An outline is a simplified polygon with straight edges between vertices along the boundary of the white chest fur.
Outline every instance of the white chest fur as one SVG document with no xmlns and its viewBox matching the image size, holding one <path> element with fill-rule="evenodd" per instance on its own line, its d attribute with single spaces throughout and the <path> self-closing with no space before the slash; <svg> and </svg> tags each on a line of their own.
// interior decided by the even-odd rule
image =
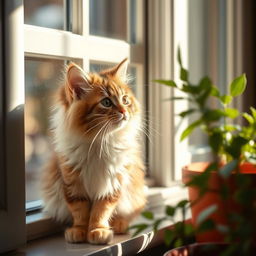
<svg viewBox="0 0 256 256">
<path fill-rule="evenodd" d="M 125 166 L 132 162 L 131 155 L 137 142 L 136 141 L 136 136 L 134 132 L 134 125 L 128 137 L 126 133 L 120 133 L 117 138 L 113 136 L 108 139 L 108 143 L 102 149 L 100 141 L 95 141 L 91 148 L 91 141 L 82 140 L 79 136 L 70 133 L 66 128 L 62 110 L 61 109 L 54 115 L 53 124 L 55 143 L 55 151 L 65 156 L 68 160 L 67 164 L 73 167 L 75 171 L 80 171 L 80 177 L 88 196 L 93 200 L 102 198 L 115 193 L 115 191 L 120 189 L 121 185 L 117 175 L 122 176 L 123 181 L 127 186 L 129 183 L 129 178 L 125 170 Z"/>
</svg>

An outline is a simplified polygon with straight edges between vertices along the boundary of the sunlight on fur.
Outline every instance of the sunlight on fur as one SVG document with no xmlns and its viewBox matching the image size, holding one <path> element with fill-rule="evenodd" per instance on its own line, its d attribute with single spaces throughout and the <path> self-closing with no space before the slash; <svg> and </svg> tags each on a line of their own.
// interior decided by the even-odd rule
<svg viewBox="0 0 256 256">
<path fill-rule="evenodd" d="M 126 73 L 128 62 L 126 58 L 118 65 L 108 70 L 104 70 L 99 73 L 86 73 L 80 67 L 73 63 L 68 66 L 65 73 L 65 79 L 56 96 L 55 108 L 51 118 L 51 126 L 55 153 L 44 170 L 41 181 L 45 212 L 53 218 L 69 225 L 65 232 L 65 240 L 72 243 L 87 242 L 94 244 L 106 244 L 112 241 L 113 233 L 126 233 L 129 224 L 141 211 L 145 205 L 144 180 L 144 166 L 141 155 L 141 132 L 142 128 L 141 119 L 141 108 L 132 91 L 126 83 Z"/>
</svg>

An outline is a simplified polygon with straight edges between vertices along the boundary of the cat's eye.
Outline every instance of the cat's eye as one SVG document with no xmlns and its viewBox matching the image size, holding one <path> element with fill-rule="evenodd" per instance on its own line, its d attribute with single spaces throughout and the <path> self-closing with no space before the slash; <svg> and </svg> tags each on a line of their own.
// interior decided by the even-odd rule
<svg viewBox="0 0 256 256">
<path fill-rule="evenodd" d="M 122 98 L 122 103 L 125 105 L 129 105 L 130 103 L 130 101 L 128 95 L 124 95 Z"/>
<path fill-rule="evenodd" d="M 101 104 L 105 107 L 109 108 L 110 107 L 114 104 L 112 102 L 109 98 L 105 98 L 101 100 Z"/>
</svg>

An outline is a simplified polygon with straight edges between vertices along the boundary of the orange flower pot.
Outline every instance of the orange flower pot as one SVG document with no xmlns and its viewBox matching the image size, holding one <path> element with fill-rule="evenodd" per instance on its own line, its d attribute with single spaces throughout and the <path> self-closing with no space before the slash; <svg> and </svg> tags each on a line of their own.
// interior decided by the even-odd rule
<svg viewBox="0 0 256 256">
<path fill-rule="evenodd" d="M 213 205 L 217 205 L 217 211 L 210 215 L 209 218 L 213 220 L 216 224 L 221 225 L 227 225 L 228 221 L 227 217 L 230 212 L 239 211 L 239 208 L 232 198 L 229 198 L 225 200 L 221 197 L 220 192 L 221 185 L 226 184 L 229 188 L 232 195 L 236 188 L 234 180 L 234 176 L 232 173 L 229 178 L 225 180 L 221 177 L 213 170 L 208 181 L 208 187 L 211 191 L 206 192 L 196 203 L 192 205 L 191 210 L 192 218 L 192 222 L 196 227 L 196 222 L 199 215 L 203 210 Z M 184 184 L 188 183 L 193 176 L 201 174 L 209 166 L 209 162 L 197 162 L 184 167 L 182 171 L 183 181 Z M 198 242 L 224 242 L 224 235 L 216 229 L 197 234 L 196 238 Z M 246 175 L 250 175 L 253 180 L 254 184 L 256 184 L 256 167 L 249 163 L 243 163 L 240 167 L 240 172 Z M 199 197 L 199 189 L 193 186 L 189 186 L 188 188 L 189 200 L 194 203 Z"/>
</svg>

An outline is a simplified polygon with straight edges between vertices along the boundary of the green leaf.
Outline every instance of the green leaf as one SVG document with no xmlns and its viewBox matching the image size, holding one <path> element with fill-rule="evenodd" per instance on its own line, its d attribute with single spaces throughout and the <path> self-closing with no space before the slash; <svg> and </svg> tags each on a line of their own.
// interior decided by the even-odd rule
<svg viewBox="0 0 256 256">
<path fill-rule="evenodd" d="M 178 51 L 177 58 L 179 64 L 182 68 L 182 63 L 181 52 L 180 47 L 178 47 Z"/>
<path fill-rule="evenodd" d="M 224 111 L 218 109 L 214 109 L 212 110 L 208 110 L 204 113 L 203 118 L 204 121 L 209 122 L 218 121 L 218 120 L 226 115 Z"/>
<path fill-rule="evenodd" d="M 231 175 L 232 171 L 234 171 L 238 164 L 238 160 L 236 159 L 234 160 L 233 160 L 225 165 L 220 169 L 219 173 L 222 177 L 226 179 L 227 178 Z"/>
<path fill-rule="evenodd" d="M 208 78 L 210 77 L 204 77 L 200 82 L 198 87 L 199 89 L 199 95 L 196 100 L 199 104 L 199 105 L 203 106 L 211 93 L 212 89 L 212 83 L 210 79 Z"/>
<path fill-rule="evenodd" d="M 226 125 L 221 125 L 220 127 L 220 131 L 229 132 L 237 131 L 241 131 L 241 127 L 240 125 L 228 124 L 224 124 Z"/>
<path fill-rule="evenodd" d="M 213 205 L 212 205 L 201 211 L 197 218 L 196 222 L 197 224 L 198 225 L 202 223 L 207 219 L 215 212 L 216 212 L 218 208 L 216 204 L 215 204 Z"/>
<path fill-rule="evenodd" d="M 175 213 L 175 209 L 176 211 L 175 207 L 170 206 L 166 206 L 166 207 L 165 211 L 166 215 L 173 217 Z"/>
<path fill-rule="evenodd" d="M 202 120 L 198 120 L 196 121 L 191 124 L 182 132 L 181 136 L 180 141 L 183 141 L 192 131 L 202 123 Z"/>
<path fill-rule="evenodd" d="M 152 212 L 148 211 L 144 211 L 143 213 L 142 211 L 142 216 L 147 219 L 152 220 L 154 219 L 154 216 Z"/>
<path fill-rule="evenodd" d="M 213 220 L 212 219 L 208 219 L 204 221 L 199 225 L 198 229 L 197 227 L 197 232 L 201 233 L 209 230 L 213 230 L 215 228 L 215 224 Z"/>
<path fill-rule="evenodd" d="M 183 118 L 190 114 L 194 113 L 196 110 L 197 109 L 189 109 L 191 110 L 184 111 L 180 113 L 179 112 L 179 116 L 183 117 Z"/>
<path fill-rule="evenodd" d="M 205 77 L 203 77 L 200 82 L 199 85 L 200 90 L 205 90 L 203 91 L 210 89 L 211 89 L 212 85 L 212 83 L 209 77 L 207 76 Z"/>
<path fill-rule="evenodd" d="M 173 226 L 175 234 L 177 234 L 178 235 L 183 233 L 184 231 L 185 223 L 181 221 L 177 221 L 179 222 L 176 222 Z"/>
<path fill-rule="evenodd" d="M 182 89 L 181 87 L 181 91 L 186 92 L 184 93 L 188 93 L 196 95 L 200 92 L 200 88 L 198 86 L 187 84 L 183 84 Z"/>
<path fill-rule="evenodd" d="M 157 79 L 159 80 L 154 80 L 152 81 L 158 83 L 162 84 L 172 87 L 177 88 L 177 87 L 176 83 L 172 80 L 163 80 Z"/>
<path fill-rule="evenodd" d="M 185 200 L 181 200 L 179 203 L 178 201 L 177 208 L 182 208 L 186 207 L 186 205 L 190 202 L 188 200 L 184 199 Z"/>
<path fill-rule="evenodd" d="M 188 82 L 188 71 L 186 69 L 182 68 L 180 70 L 180 79 L 183 81 Z"/>
<path fill-rule="evenodd" d="M 240 136 L 235 136 L 237 137 L 234 137 L 230 145 L 226 147 L 225 148 L 226 152 L 228 153 L 234 158 L 238 159 L 240 157 L 242 148 L 246 143 L 248 143 L 249 140 L 245 138 Z"/>
<path fill-rule="evenodd" d="M 216 97 L 219 98 L 220 97 L 220 93 L 218 88 L 216 86 L 212 86 L 211 91 L 210 95 L 211 93 L 211 95 Z"/>
<path fill-rule="evenodd" d="M 246 84 L 247 82 L 245 74 L 242 74 L 242 75 L 238 77 L 233 80 L 230 86 L 230 92 L 231 96 L 235 97 L 238 96 L 243 93 L 246 87 Z"/>
<path fill-rule="evenodd" d="M 167 246 L 169 246 L 171 244 L 175 237 L 174 234 L 173 230 L 167 229 L 166 229 L 164 233 L 164 241 Z"/>
<path fill-rule="evenodd" d="M 165 220 L 167 219 L 164 217 L 163 218 L 156 220 L 153 224 L 153 230 L 156 232 L 158 229 L 160 224 Z"/>
<path fill-rule="evenodd" d="M 226 108 L 225 111 L 226 116 L 227 116 L 233 119 L 239 116 L 239 111 L 237 109 L 231 108 Z"/>
<path fill-rule="evenodd" d="M 207 168 L 206 170 L 199 175 L 191 176 L 190 180 L 189 181 L 186 185 L 186 186 L 191 187 L 196 187 L 200 189 L 200 194 L 205 191 L 204 190 L 208 189 L 208 186 L 207 186 L 209 178 L 210 178 L 210 169 Z"/>
<path fill-rule="evenodd" d="M 137 224 L 129 227 L 129 230 L 135 229 L 135 231 L 132 236 L 133 236 L 133 237 L 137 235 L 147 228 L 149 227 L 149 225 L 145 223 L 141 223 L 143 224 Z"/>
<path fill-rule="evenodd" d="M 228 188 L 227 184 L 223 183 L 224 184 L 220 184 L 220 188 L 219 193 L 221 197 L 223 200 L 227 200 L 229 198 L 230 194 L 229 188 Z M 219 172 L 218 174 L 220 175 Z"/>
<path fill-rule="evenodd" d="M 247 113 L 243 113 L 243 117 L 251 124 L 255 123 L 254 122 L 254 118 L 250 115 Z"/>
<path fill-rule="evenodd" d="M 186 236 L 190 236 L 194 234 L 195 230 L 193 225 L 191 224 L 186 224 L 185 227 L 185 234 Z"/>
<path fill-rule="evenodd" d="M 183 240 L 180 238 L 179 238 L 175 241 L 174 246 L 176 248 L 181 247 L 183 244 Z"/>
<path fill-rule="evenodd" d="M 229 104 L 229 102 L 230 104 L 233 98 L 231 95 L 224 95 L 220 97 L 221 102 L 225 105 Z"/>
<path fill-rule="evenodd" d="M 254 118 L 255 120 L 256 118 L 256 109 L 252 107 L 250 107 L 250 109 Z"/>
<path fill-rule="evenodd" d="M 219 152 L 219 150 L 221 146 L 223 141 L 222 138 L 222 134 L 219 132 L 215 132 L 211 135 L 209 135 L 209 144 L 214 152 Z"/>
</svg>

